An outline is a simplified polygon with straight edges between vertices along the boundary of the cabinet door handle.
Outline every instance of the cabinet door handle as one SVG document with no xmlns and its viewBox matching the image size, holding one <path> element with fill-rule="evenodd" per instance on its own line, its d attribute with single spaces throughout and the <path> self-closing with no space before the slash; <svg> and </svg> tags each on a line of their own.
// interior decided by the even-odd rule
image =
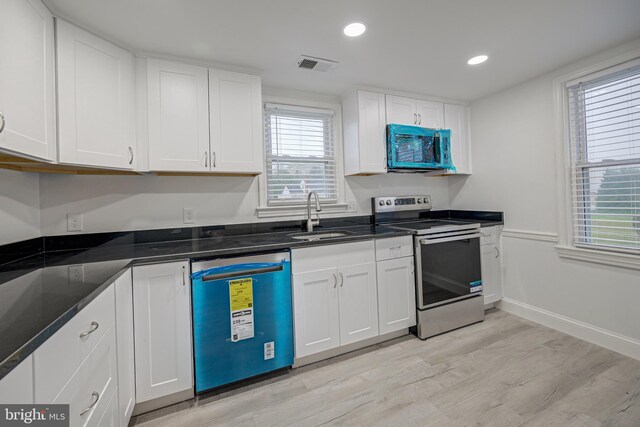
<svg viewBox="0 0 640 427">
<path fill-rule="evenodd" d="M 208 153 L 209 152 L 205 151 L 204 156 L 204 167 L 207 168 L 208 166 Z"/>
<path fill-rule="evenodd" d="M 421 120 L 422 120 L 421 114 L 418 114 L 418 124 L 421 124 Z"/>
<path fill-rule="evenodd" d="M 128 148 L 130 157 L 129 164 L 130 165 L 132 165 L 134 160 L 134 154 L 133 149 L 130 145 Z"/>
<path fill-rule="evenodd" d="M 100 399 L 100 395 L 99 393 L 94 391 L 92 394 L 92 396 L 94 399 L 94 401 L 87 407 L 80 412 L 80 414 L 81 416 L 88 412 L 89 411 L 97 404 Z"/>
<path fill-rule="evenodd" d="M 214 169 L 216 166 L 216 152 L 213 152 L 212 155 L 212 163 Z"/>
<path fill-rule="evenodd" d="M 497 258 L 495 259 L 499 258 L 500 254 L 500 251 L 498 247 L 496 245 L 494 248 L 496 252 L 495 258 Z"/>
<path fill-rule="evenodd" d="M 91 324 L 91 329 L 87 331 L 83 332 L 79 335 L 80 338 L 84 338 L 89 335 L 96 331 L 99 327 L 99 326 L 98 322 L 94 321 L 92 321 Z"/>
<path fill-rule="evenodd" d="M 340 287 L 343 287 L 344 281 L 344 277 L 342 273 L 342 272 L 339 273 L 340 277 Z"/>
<path fill-rule="evenodd" d="M 0 112 L 0 122 L 1 120 L 0 127 L 0 132 L 1 134 L 5 127 L 5 118 L 2 112 Z"/>
<path fill-rule="evenodd" d="M 186 286 L 186 281 L 185 277 L 186 267 L 184 266 L 182 266 L 182 282 L 183 286 Z"/>
<path fill-rule="evenodd" d="M 413 113 L 414 117 L 414 124 L 417 124 L 417 113 Z"/>
<path fill-rule="evenodd" d="M 334 281 L 334 286 L 332 287 L 336 288 L 337 286 L 338 281 L 336 273 L 334 273 L 336 272 L 332 273 Z"/>
</svg>

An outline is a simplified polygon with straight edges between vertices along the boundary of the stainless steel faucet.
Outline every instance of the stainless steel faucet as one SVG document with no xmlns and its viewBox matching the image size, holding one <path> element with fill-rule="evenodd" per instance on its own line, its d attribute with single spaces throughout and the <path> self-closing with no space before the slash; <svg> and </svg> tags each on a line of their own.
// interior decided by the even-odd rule
<svg viewBox="0 0 640 427">
<path fill-rule="evenodd" d="M 308 194 L 307 203 L 307 212 L 308 216 L 307 223 L 307 231 L 312 232 L 314 226 L 319 225 L 319 219 L 315 221 L 311 219 L 311 199 L 312 195 L 315 196 L 316 206 L 316 212 L 320 212 L 322 210 L 317 192 L 313 191 Z"/>
</svg>

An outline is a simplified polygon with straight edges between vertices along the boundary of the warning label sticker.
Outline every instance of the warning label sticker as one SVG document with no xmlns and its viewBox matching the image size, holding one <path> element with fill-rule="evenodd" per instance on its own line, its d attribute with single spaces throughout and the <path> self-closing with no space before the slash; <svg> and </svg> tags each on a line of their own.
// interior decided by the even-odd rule
<svg viewBox="0 0 640 427">
<path fill-rule="evenodd" d="M 253 283 L 253 278 L 243 278 L 229 281 L 230 310 L 231 332 L 231 340 L 234 342 L 254 337 L 254 322 L 253 291 L 252 287 Z"/>
</svg>

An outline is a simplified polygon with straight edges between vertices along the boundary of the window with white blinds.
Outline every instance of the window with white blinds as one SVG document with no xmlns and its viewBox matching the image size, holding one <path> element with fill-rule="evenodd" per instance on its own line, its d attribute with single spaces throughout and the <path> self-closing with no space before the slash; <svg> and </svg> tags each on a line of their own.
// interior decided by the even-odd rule
<svg viewBox="0 0 640 427">
<path fill-rule="evenodd" d="M 640 253 L 640 65 L 623 70 L 568 84 L 569 128 L 571 149 L 573 233 L 575 245 L 596 248 Z"/>
<path fill-rule="evenodd" d="M 306 203 L 306 198 L 311 191 L 316 191 L 322 202 L 337 203 L 336 168 L 336 151 L 334 139 L 334 111 L 288 105 L 266 104 L 265 109 L 266 179 L 267 202 L 268 206 L 289 205 Z"/>
</svg>

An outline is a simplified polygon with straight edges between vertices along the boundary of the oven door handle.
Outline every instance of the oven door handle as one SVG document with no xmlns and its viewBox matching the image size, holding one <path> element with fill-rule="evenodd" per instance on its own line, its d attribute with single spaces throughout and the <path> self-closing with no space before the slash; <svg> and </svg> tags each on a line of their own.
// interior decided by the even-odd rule
<svg viewBox="0 0 640 427">
<path fill-rule="evenodd" d="M 457 236 L 444 238 L 426 239 L 419 240 L 420 245 L 427 245 L 453 241 L 464 240 L 475 238 L 480 238 L 482 234 L 478 233 L 473 233 L 475 234 L 459 235 Z"/>
</svg>

